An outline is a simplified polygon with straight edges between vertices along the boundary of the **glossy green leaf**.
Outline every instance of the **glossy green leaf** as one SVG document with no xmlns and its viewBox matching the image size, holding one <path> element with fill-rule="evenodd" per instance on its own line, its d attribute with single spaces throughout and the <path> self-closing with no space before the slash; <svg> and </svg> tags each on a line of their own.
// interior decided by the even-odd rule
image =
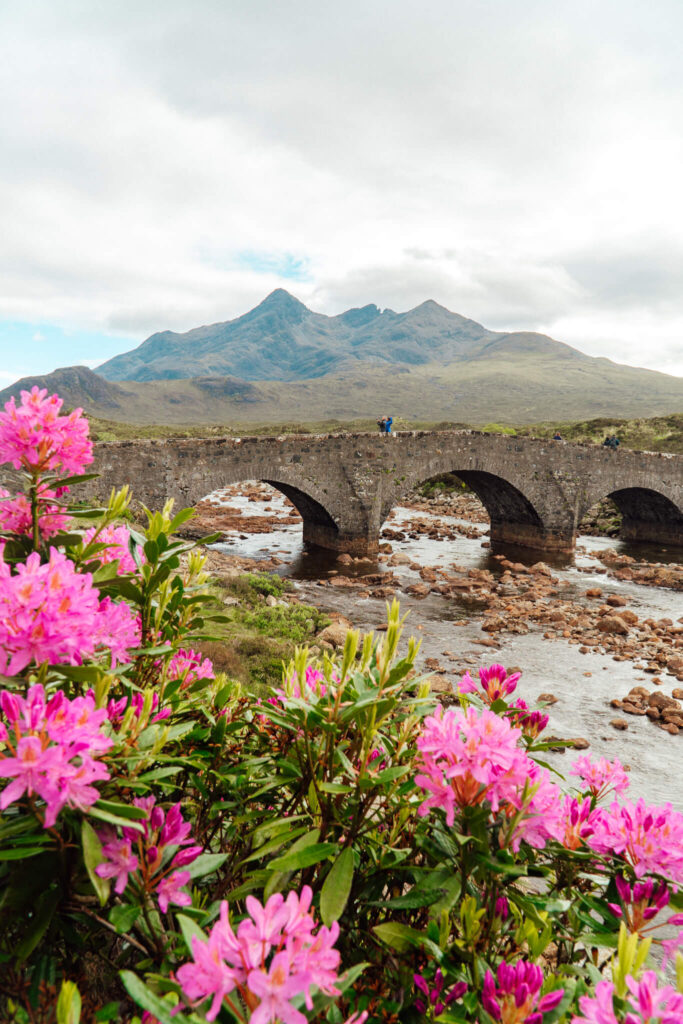
<svg viewBox="0 0 683 1024">
<path fill-rule="evenodd" d="M 352 886 L 354 870 L 354 856 L 352 848 L 347 847 L 338 856 L 327 875 L 321 891 L 320 900 L 320 910 L 323 923 L 328 927 L 341 916 L 348 900 Z"/>
<path fill-rule="evenodd" d="M 102 907 L 106 903 L 110 892 L 110 880 L 99 877 L 96 873 L 96 869 L 105 859 L 103 855 L 101 843 L 96 833 L 88 821 L 83 819 L 81 833 L 84 862 L 88 875 Z"/>
</svg>

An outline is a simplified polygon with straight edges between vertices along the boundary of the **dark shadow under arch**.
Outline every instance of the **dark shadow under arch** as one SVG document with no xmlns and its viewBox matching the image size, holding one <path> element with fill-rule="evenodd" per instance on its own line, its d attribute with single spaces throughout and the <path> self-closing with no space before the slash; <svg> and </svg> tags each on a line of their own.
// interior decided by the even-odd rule
<svg viewBox="0 0 683 1024">
<path fill-rule="evenodd" d="M 659 492 L 648 488 L 632 487 L 611 491 L 608 496 L 614 502 L 622 516 L 622 524 L 620 535 L 623 539 L 635 541 L 646 541 L 683 546 L 683 513 L 674 502 Z"/>
<path fill-rule="evenodd" d="M 282 493 L 292 502 L 304 521 L 304 527 L 306 532 L 306 524 L 317 526 L 338 533 L 340 528 L 325 507 L 309 495 L 295 486 L 270 479 L 263 478 L 262 481 Z"/>
<path fill-rule="evenodd" d="M 484 471 L 472 470 L 452 471 L 477 495 L 488 512 L 492 527 L 501 523 L 516 523 L 541 529 L 543 525 L 542 520 L 532 504 L 519 489 L 501 477 Z"/>
</svg>

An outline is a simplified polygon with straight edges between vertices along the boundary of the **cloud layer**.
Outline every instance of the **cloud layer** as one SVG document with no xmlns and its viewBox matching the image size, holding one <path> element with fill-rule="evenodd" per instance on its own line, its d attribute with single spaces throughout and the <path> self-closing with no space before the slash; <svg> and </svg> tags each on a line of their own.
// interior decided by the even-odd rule
<svg viewBox="0 0 683 1024">
<path fill-rule="evenodd" d="M 144 4 L 103 0 L 31 0 L 0 10 L 0 93 L 4 134 L 0 155 L 0 319 L 121 337 L 121 351 L 157 329 L 181 330 L 240 314 L 280 284 L 320 311 L 331 313 L 370 302 L 403 310 L 429 297 L 494 329 L 539 329 L 595 355 L 683 374 L 683 228 L 680 173 L 683 154 L 683 68 L 677 56 L 683 13 L 679 0 L 579 0 L 549 4 L 544 0 L 379 0 L 332 5 L 312 0 L 195 0 L 151 0 Z M 46 344 L 40 372 L 74 360 Z M 5 373 L 13 355 L 11 343 L 2 354 Z"/>
</svg>

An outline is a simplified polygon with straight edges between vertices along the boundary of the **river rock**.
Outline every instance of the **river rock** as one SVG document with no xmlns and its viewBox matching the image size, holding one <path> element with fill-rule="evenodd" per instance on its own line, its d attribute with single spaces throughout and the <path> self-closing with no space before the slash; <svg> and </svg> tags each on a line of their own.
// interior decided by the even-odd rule
<svg viewBox="0 0 683 1024">
<path fill-rule="evenodd" d="M 610 720 L 609 724 L 615 729 L 619 731 L 624 731 L 628 730 L 628 724 L 625 719 L 619 718 L 614 719 Z"/>
<path fill-rule="evenodd" d="M 607 615 L 599 618 L 596 625 L 599 631 L 610 634 L 625 635 L 629 632 L 628 626 L 622 617 L 615 615 Z"/>
<path fill-rule="evenodd" d="M 331 644 L 335 648 L 343 647 L 350 626 L 347 622 L 341 621 L 333 622 L 322 630 L 317 636 L 317 640 L 321 643 Z"/>
<path fill-rule="evenodd" d="M 547 705 L 552 705 L 558 702 L 559 698 L 551 693 L 541 693 L 538 698 L 539 702 L 541 702 Z"/>
</svg>

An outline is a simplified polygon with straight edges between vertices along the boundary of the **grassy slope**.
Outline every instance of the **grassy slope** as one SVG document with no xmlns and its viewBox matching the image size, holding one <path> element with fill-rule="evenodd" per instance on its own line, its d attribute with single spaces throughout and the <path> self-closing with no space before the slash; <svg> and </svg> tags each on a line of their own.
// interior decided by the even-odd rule
<svg viewBox="0 0 683 1024">
<path fill-rule="evenodd" d="M 127 423 L 184 425 L 199 424 L 232 424 L 242 433 L 252 432 L 254 424 L 312 421 L 344 421 L 361 418 L 374 420 L 383 413 L 412 421 L 455 421 L 481 425 L 493 420 L 503 423 L 538 422 L 554 416 L 561 420 L 602 416 L 649 417 L 683 409 L 683 379 L 614 364 L 604 360 L 577 361 L 560 358 L 539 360 L 534 354 L 522 353 L 447 365 L 430 364 L 409 369 L 398 366 L 389 371 L 370 366 L 303 382 L 260 382 L 249 386 L 246 394 L 216 394 L 191 380 L 124 382 L 116 396 L 118 408 L 75 393 L 70 404 L 83 404 L 88 414 Z"/>
</svg>

